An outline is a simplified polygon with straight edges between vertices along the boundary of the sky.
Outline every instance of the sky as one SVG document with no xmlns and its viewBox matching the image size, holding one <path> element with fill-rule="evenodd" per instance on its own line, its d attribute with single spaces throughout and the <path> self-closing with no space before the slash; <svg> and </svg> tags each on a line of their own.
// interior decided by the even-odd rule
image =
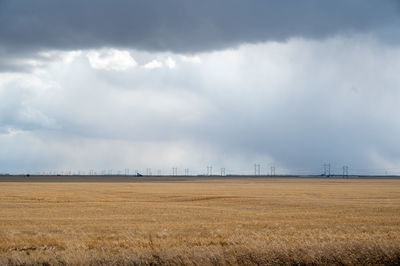
<svg viewBox="0 0 400 266">
<path fill-rule="evenodd" d="M 342 174 L 342 166 L 348 166 L 350 174 L 400 174 L 400 1 L 396 0 L 271 0 L 224 0 L 108 1 L 0 0 L 0 173 L 104 173 L 145 172 L 149 167 L 152 173 L 172 174 L 172 168 L 178 168 L 178 175 L 188 168 L 191 174 L 205 174 L 209 165 L 217 175 L 223 167 L 227 174 L 254 174 L 254 164 L 261 164 L 261 174 L 267 174 L 274 165 L 277 174 L 322 174 L 324 163 L 330 163 L 333 173 Z"/>
</svg>

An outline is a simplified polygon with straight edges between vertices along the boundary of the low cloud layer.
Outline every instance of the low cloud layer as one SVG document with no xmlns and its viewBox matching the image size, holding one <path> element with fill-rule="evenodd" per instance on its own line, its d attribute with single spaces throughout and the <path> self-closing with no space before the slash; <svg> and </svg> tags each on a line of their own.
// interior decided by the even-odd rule
<svg viewBox="0 0 400 266">
<path fill-rule="evenodd" d="M 103 49 L 48 53 L 30 73 L 4 73 L 0 75 L 0 143 L 2 147 L 0 158 L 5 171 L 88 171 L 93 168 L 99 173 L 113 169 L 137 169 L 143 172 L 148 168 L 170 174 L 172 167 L 190 168 L 192 173 L 204 173 L 207 165 L 226 168 L 228 173 L 251 173 L 253 164 L 260 163 L 265 174 L 273 164 L 277 169 L 277 173 L 321 173 L 323 163 L 331 162 L 333 171 L 339 172 L 343 165 L 349 165 L 352 172 L 371 173 L 399 173 L 400 145 L 398 138 L 400 132 L 398 100 L 400 96 L 399 88 L 400 48 L 374 38 L 362 37 L 354 38 L 337 37 L 319 41 L 292 39 L 285 43 L 273 42 L 243 45 L 236 49 L 199 53 L 191 57 L 184 54 L 151 53 L 135 50 Z M 102 60 L 101 67 L 91 61 L 94 54 Z M 115 55 L 124 56 L 125 60 L 113 60 Z M 130 62 L 128 67 L 121 67 L 121 62 Z"/>
</svg>

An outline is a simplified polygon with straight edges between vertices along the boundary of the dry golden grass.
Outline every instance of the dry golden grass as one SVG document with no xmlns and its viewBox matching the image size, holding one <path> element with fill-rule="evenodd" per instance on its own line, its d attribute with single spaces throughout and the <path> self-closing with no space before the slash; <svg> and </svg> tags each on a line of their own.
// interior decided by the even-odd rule
<svg viewBox="0 0 400 266">
<path fill-rule="evenodd" d="M 85 265 L 188 264 L 204 265 L 217 264 L 348 264 L 400 264 L 400 180 L 280 179 L 246 179 L 197 180 L 184 182 L 110 183 L 0 183 L 0 264 L 52 264 Z"/>
</svg>

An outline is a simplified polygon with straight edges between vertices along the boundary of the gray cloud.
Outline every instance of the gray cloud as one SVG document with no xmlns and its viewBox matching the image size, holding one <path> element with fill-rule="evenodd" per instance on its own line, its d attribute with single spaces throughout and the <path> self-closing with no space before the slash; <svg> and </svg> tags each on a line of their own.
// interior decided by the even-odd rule
<svg viewBox="0 0 400 266">
<path fill-rule="evenodd" d="M 4 167 L 1 171 L 102 168 L 159 167 L 165 172 L 172 166 L 189 167 L 198 173 L 202 171 L 201 167 L 212 163 L 216 167 L 226 167 L 228 171 L 251 170 L 252 163 L 259 162 L 265 166 L 274 164 L 281 170 L 305 171 L 318 173 L 323 162 L 331 162 L 338 170 L 344 163 L 354 168 L 396 168 L 400 162 L 400 126 L 398 116 L 400 54 L 399 49 L 399 0 L 349 0 L 328 1 L 314 0 L 298 1 L 280 0 L 268 1 L 248 0 L 195 1 L 189 0 L 157 1 L 104 1 L 0 0 L 0 162 Z M 200 58 L 198 63 L 182 59 L 191 52 Z M 157 59 L 159 68 L 146 69 L 144 65 Z M 168 68 L 167 61 L 170 57 L 176 61 L 176 67 Z M 94 55 L 91 63 L 88 51 Z M 105 48 L 125 49 L 120 51 Z"/>
<path fill-rule="evenodd" d="M 279 170 L 305 171 L 319 173 L 324 162 L 330 162 L 337 172 L 344 163 L 355 169 L 395 168 L 400 160 L 400 151 L 398 113 L 400 53 L 398 48 L 369 38 L 334 38 L 323 41 L 291 40 L 286 43 L 269 43 L 242 46 L 238 49 L 198 54 L 201 64 L 186 62 L 178 55 L 167 53 L 154 53 L 150 59 L 149 54 L 138 51 L 131 51 L 132 58 L 138 59 L 138 66 L 122 71 L 92 68 L 84 52 L 68 64 L 61 57 L 43 68 L 41 74 L 25 73 L 2 84 L 0 122 L 18 133 L 14 135 L 2 130 L 0 142 L 10 149 L 15 145 L 15 158 L 22 157 L 19 141 L 26 147 L 35 146 L 37 150 L 27 148 L 26 152 L 41 169 L 60 167 L 76 169 L 92 167 L 97 169 L 134 166 L 139 168 L 156 167 L 167 171 L 171 166 L 188 167 L 200 174 L 204 165 L 212 164 L 216 167 L 226 167 L 228 171 L 251 170 L 252 163 L 259 162 L 264 166 L 276 165 Z M 171 56 L 177 63 L 176 68 L 145 69 L 143 65 L 154 58 L 162 62 Z M 10 162 L 5 152 L 0 161 Z M 57 159 L 46 161 L 48 157 Z M 25 166 L 21 162 L 19 170 Z M 27 163 L 25 169 L 32 167 Z"/>
<path fill-rule="evenodd" d="M 23 51 L 36 51 L 52 49 L 62 50 L 81 49 L 104 47 L 124 47 L 152 51 L 195 52 L 220 49 L 246 43 L 269 41 L 282 41 L 292 37 L 321 38 L 338 34 L 352 34 L 356 33 L 377 34 L 395 41 L 399 26 L 399 0 L 351 0 L 322 1 L 318 0 L 295 1 L 291 0 L 275 0 L 265 1 L 255 0 L 243 1 L 239 0 L 205 1 L 182 0 L 160 1 L 129 1 L 125 0 L 107 1 L 103 0 L 93 1 L 80 1 L 76 0 L 66 1 L 40 0 L 33 1 L 13 0 L 1 0 L 0 5 L 0 48 L 8 53 L 19 53 Z"/>
</svg>

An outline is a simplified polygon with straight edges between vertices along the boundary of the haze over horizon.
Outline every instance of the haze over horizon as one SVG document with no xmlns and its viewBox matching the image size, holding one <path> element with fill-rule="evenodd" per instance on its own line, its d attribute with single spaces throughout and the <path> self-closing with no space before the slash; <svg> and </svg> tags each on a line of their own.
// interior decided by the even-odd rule
<svg viewBox="0 0 400 266">
<path fill-rule="evenodd" d="M 380 174 L 400 174 L 400 35 L 400 0 L 347 0 L 327 1 L 309 0 L 301 1 L 281 0 L 264 1 L 250 0 L 194 1 L 180 0 L 158 1 L 104 1 L 0 0 L 0 173 L 16 173 L 72 170 L 139 169 L 142 173 L 147 168 L 167 174 L 176 166 L 182 174 L 185 167 L 195 174 L 205 173 L 207 165 L 212 165 L 217 173 L 222 166 L 229 173 L 252 173 L 254 163 L 261 164 L 265 174 L 271 165 L 277 167 L 277 173 L 320 173 L 324 163 L 331 163 L 333 170 L 348 165 L 353 172 Z"/>
</svg>

